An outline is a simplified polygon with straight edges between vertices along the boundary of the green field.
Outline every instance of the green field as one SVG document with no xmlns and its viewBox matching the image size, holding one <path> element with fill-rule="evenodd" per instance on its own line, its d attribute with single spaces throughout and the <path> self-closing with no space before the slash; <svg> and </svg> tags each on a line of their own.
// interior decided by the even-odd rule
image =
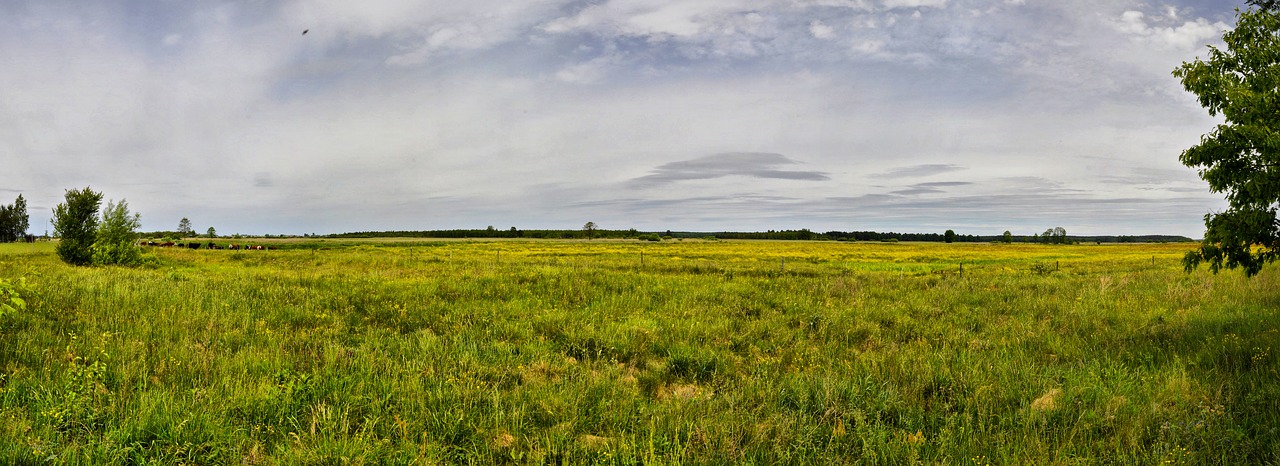
<svg viewBox="0 0 1280 466">
<path fill-rule="evenodd" d="M 783 464 L 838 463 L 899 464 L 1275 464 L 1280 462 L 1280 273 L 1272 266 L 1250 280 L 1237 273 L 1183 272 L 1179 260 L 1192 244 L 1040 246 L 1036 245 L 693 241 L 653 243 L 604 241 L 292 242 L 275 251 L 148 250 L 148 266 L 79 268 L 61 264 L 49 244 L 0 244 L 0 279 L 17 287 L 28 308 L 0 318 L 0 464 L 434 464 L 438 463 Z"/>
</svg>

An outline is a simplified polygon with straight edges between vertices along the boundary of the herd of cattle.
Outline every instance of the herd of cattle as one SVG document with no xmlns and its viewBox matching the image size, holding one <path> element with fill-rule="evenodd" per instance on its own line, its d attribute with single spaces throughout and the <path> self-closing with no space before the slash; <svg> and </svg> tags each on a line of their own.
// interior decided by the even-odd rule
<svg viewBox="0 0 1280 466">
<path fill-rule="evenodd" d="M 224 249 L 235 250 L 272 250 L 277 249 L 273 246 L 251 245 L 230 244 L 224 247 L 213 242 L 204 243 L 196 242 L 185 243 L 179 242 L 170 242 L 140 241 L 139 246 L 158 247 L 171 247 L 195 249 L 207 249 L 220 250 Z"/>
</svg>

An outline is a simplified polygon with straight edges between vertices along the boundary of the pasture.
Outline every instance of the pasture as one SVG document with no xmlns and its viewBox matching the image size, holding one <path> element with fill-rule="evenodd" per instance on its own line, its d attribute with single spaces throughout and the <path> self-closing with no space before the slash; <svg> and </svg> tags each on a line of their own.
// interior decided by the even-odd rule
<svg viewBox="0 0 1280 466">
<path fill-rule="evenodd" d="M 60 263 L 49 244 L 0 244 L 0 279 L 17 286 L 28 309 L 0 318 L 0 463 L 117 464 L 522 464 L 843 464 L 1256 464 L 1280 462 L 1280 274 L 1271 266 L 1251 280 L 1238 273 L 1183 272 L 1179 260 L 1190 244 L 1043 246 L 1039 245 L 692 241 L 655 243 L 588 241 L 313 242 L 278 243 L 276 251 L 148 249 L 146 267 L 76 268 Z"/>
</svg>

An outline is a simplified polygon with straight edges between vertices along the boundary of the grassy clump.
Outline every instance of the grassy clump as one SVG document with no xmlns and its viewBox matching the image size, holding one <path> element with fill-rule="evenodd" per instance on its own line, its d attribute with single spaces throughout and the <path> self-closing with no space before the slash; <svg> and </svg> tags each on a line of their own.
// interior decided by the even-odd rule
<svg viewBox="0 0 1280 466">
<path fill-rule="evenodd" d="M 0 318 L 0 463 L 367 463 L 907 463 L 1266 463 L 1280 456 L 1280 384 L 1276 384 L 1280 291 L 1273 268 L 1248 281 L 1236 274 L 1183 273 L 1178 262 L 1188 245 L 1078 246 L 718 242 L 453 242 L 260 251 L 156 250 L 148 268 L 78 268 L 61 265 L 48 245 L 0 245 L 0 279 L 24 282 L 25 311 Z"/>
</svg>

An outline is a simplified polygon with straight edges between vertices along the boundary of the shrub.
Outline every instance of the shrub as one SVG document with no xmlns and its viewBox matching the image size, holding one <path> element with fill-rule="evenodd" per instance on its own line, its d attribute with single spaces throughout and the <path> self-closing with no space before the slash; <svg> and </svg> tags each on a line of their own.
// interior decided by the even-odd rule
<svg viewBox="0 0 1280 466">
<path fill-rule="evenodd" d="M 1056 265 L 1050 264 L 1043 262 L 1038 262 L 1033 264 L 1031 268 L 1032 272 L 1038 275 L 1048 275 L 1056 271 Z"/>
<path fill-rule="evenodd" d="M 93 247 L 93 263 L 104 265 L 137 265 L 141 259 L 141 251 L 137 243 L 137 230 L 140 226 L 140 215 L 135 213 L 131 214 L 128 209 L 127 202 L 122 199 L 119 203 L 109 202 L 103 214 Z"/>
<path fill-rule="evenodd" d="M 87 187 L 82 190 L 67 190 L 65 194 L 65 202 L 55 207 L 53 220 L 55 231 L 61 239 L 56 248 L 57 255 L 65 262 L 74 265 L 89 265 L 93 258 L 93 246 L 96 240 L 97 228 L 97 215 L 103 195 Z"/>
</svg>

